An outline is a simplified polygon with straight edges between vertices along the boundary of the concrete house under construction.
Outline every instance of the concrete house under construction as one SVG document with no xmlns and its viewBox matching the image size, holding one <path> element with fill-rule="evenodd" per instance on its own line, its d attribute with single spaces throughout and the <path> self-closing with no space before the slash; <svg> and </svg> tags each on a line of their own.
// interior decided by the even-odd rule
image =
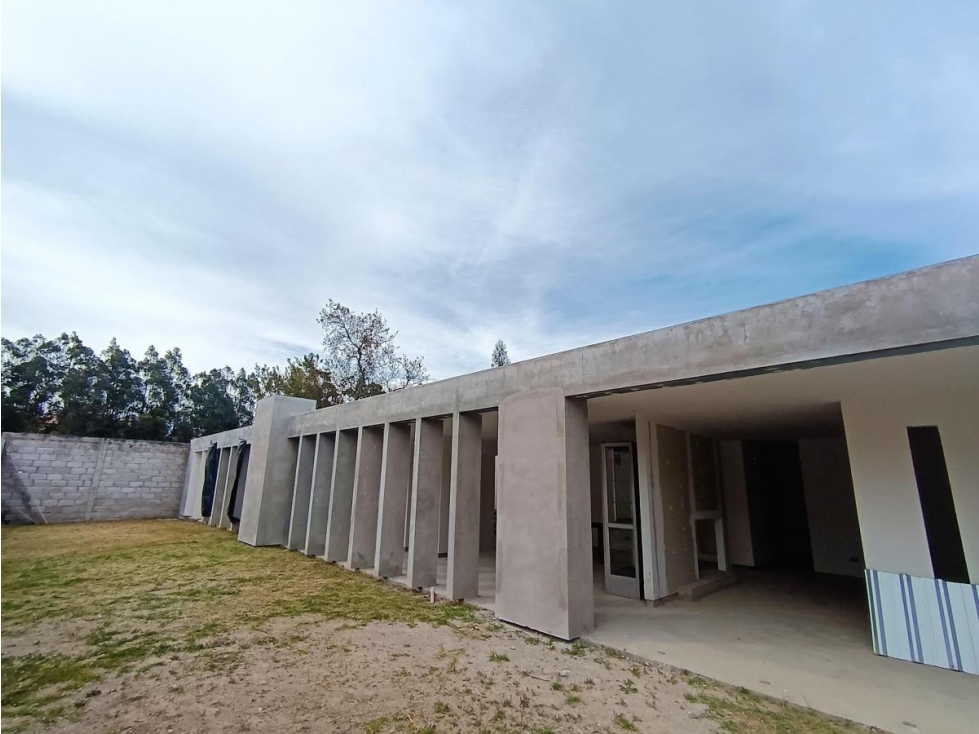
<svg viewBox="0 0 979 734">
<path fill-rule="evenodd" d="M 308 400 L 279 396 L 260 400 L 251 426 L 193 441 L 181 514 L 201 518 L 205 464 L 213 445 L 218 463 L 212 508 L 205 521 L 236 531 L 239 541 L 255 546 L 278 545 L 491 609 L 498 618 L 567 640 L 614 623 L 616 610 L 702 597 L 734 583 L 750 584 L 763 573 L 767 589 L 811 583 L 815 593 L 833 580 L 865 586 L 866 635 L 878 654 L 973 673 L 979 672 L 979 256 L 615 340 L 319 410 Z"/>
</svg>

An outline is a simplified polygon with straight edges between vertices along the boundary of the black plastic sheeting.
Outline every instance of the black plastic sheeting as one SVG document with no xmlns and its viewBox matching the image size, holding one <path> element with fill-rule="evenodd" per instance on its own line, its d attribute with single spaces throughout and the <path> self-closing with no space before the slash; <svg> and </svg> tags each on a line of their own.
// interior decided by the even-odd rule
<svg viewBox="0 0 979 734">
<path fill-rule="evenodd" d="M 201 514 L 204 519 L 209 518 L 211 514 L 216 486 L 220 454 L 217 444 L 213 443 L 209 449 L 205 467 L 204 480 L 202 491 L 201 510 Z"/>
<path fill-rule="evenodd" d="M 239 488 L 242 481 L 244 472 L 247 468 L 247 463 L 249 452 L 249 445 L 243 441 L 239 443 L 235 475 L 227 505 L 227 512 L 228 516 L 232 522 L 236 523 L 240 522 L 241 503 L 238 502 Z"/>
</svg>

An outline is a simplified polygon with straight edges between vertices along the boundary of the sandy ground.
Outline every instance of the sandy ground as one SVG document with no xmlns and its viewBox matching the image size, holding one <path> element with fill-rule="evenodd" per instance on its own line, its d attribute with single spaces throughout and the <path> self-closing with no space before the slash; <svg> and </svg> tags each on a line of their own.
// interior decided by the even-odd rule
<svg viewBox="0 0 979 734">
<path fill-rule="evenodd" d="M 668 668 L 648 666 L 593 648 L 574 647 L 507 627 L 486 635 L 474 627 L 471 634 L 442 626 L 373 623 L 362 627 L 298 618 L 276 621 L 263 632 L 240 633 L 230 644 L 216 649 L 219 662 L 209 666 L 192 657 L 162 660 L 141 674 L 112 677 L 84 688 L 71 696 L 69 716 L 42 727 L 44 731 L 77 734 L 92 732 L 221 732 L 554 731 L 579 732 L 616 731 L 680 732 L 714 732 L 718 727 L 704 716 L 705 706 L 687 701 L 683 695 L 695 690 Z M 76 644 L 67 629 L 42 641 L 33 634 L 4 645 L 4 654 L 21 654 L 31 648 L 49 655 Z"/>
</svg>

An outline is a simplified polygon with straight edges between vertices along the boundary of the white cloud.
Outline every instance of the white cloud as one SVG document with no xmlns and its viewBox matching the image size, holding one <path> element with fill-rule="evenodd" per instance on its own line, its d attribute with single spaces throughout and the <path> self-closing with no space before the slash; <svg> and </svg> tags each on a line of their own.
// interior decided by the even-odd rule
<svg viewBox="0 0 979 734">
<path fill-rule="evenodd" d="M 484 367 L 496 338 L 504 338 L 517 359 L 974 252 L 979 230 L 979 86 L 979 53 L 970 32 L 979 12 L 969 6 L 894 10 L 890 6 L 813 3 L 599 6 L 520 4 L 476 8 L 454 4 L 70 3 L 11 0 L 3 7 L 3 335 L 75 330 L 96 348 L 115 335 L 132 351 L 180 345 L 191 368 L 273 362 L 319 344 L 316 314 L 327 298 L 385 313 L 408 352 L 424 354 L 435 377 Z"/>
</svg>

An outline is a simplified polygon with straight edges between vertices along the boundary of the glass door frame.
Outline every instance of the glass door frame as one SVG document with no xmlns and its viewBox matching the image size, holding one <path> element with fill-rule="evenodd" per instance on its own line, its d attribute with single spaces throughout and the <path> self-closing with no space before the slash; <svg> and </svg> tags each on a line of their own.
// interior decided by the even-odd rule
<svg viewBox="0 0 979 734">
<path fill-rule="evenodd" d="M 602 480 L 602 502 L 604 569 L 605 590 L 608 594 L 636 599 L 643 599 L 643 583 L 638 472 L 636 444 L 632 442 L 610 442 L 601 444 Z M 614 448 L 627 449 L 629 454 L 632 490 L 630 496 L 632 507 L 632 524 L 609 522 L 609 485 L 607 451 Z M 610 529 L 630 530 L 633 535 L 632 551 L 635 577 L 611 574 Z"/>
</svg>

